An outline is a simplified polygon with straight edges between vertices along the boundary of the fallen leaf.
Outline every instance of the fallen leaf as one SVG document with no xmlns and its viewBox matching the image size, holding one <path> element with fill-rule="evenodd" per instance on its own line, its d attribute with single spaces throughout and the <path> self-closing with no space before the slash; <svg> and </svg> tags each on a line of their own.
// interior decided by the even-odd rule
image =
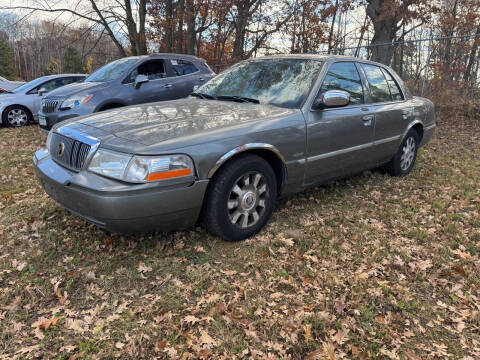
<svg viewBox="0 0 480 360">
<path fill-rule="evenodd" d="M 305 337 L 305 341 L 307 344 L 312 340 L 311 327 L 312 329 L 312 324 L 307 324 L 305 325 L 304 326 Z"/>
<path fill-rule="evenodd" d="M 137 269 L 140 273 L 144 273 L 152 271 L 152 268 L 146 265 L 143 262 L 138 265 Z"/>
</svg>

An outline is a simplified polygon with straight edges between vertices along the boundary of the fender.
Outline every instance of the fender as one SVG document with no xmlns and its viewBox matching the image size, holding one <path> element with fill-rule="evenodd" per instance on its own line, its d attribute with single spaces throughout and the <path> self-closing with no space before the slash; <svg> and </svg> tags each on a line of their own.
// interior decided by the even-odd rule
<svg viewBox="0 0 480 360">
<path fill-rule="evenodd" d="M 99 110 L 100 109 L 106 105 L 113 104 L 119 104 L 122 106 L 120 107 L 128 106 L 128 104 L 127 104 L 121 100 L 113 99 L 108 99 L 103 102 L 95 107 L 94 112 L 98 112 Z"/>
<path fill-rule="evenodd" d="M 251 150 L 260 149 L 267 150 L 271 152 L 277 156 L 281 161 L 283 165 L 284 169 L 286 169 L 286 164 L 284 156 L 280 152 L 276 147 L 270 144 L 264 143 L 248 143 L 235 148 L 229 151 L 220 157 L 217 161 L 212 169 L 208 172 L 208 178 L 212 178 L 218 169 L 228 160 L 234 156 L 240 153 Z"/>
<path fill-rule="evenodd" d="M 401 140 L 402 142 L 405 138 L 410 129 L 414 127 L 415 125 L 420 124 L 424 130 L 425 126 L 421 120 L 416 119 L 409 123 L 409 126 L 408 124 L 407 128 L 403 134 L 402 135 Z"/>
</svg>

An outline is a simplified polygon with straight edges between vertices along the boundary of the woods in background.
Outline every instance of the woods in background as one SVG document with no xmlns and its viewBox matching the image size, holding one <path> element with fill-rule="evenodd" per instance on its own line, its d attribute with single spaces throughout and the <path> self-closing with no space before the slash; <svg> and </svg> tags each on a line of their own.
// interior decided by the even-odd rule
<svg viewBox="0 0 480 360">
<path fill-rule="evenodd" d="M 480 30 L 480 2 L 476 0 L 403 0 L 399 1 L 389 0 L 120 0 L 113 2 L 90 0 L 71 0 L 68 7 L 54 3 L 40 6 L 38 2 L 25 1 L 25 6 L 12 8 L 6 7 L 0 8 L 0 28 L 14 58 L 14 69 L 17 77 L 27 80 L 44 74 L 70 70 L 74 72 L 89 72 L 118 57 L 156 52 L 172 52 L 192 54 L 205 58 L 215 71 L 220 71 L 231 64 L 240 60 L 265 54 L 288 53 L 332 53 L 359 56 L 391 65 L 416 89 L 420 89 L 426 77 L 430 89 L 443 87 L 448 83 L 475 91 L 478 85 Z M 56 20 L 43 21 L 27 16 L 33 13 L 61 17 Z M 27 15 L 22 18 L 12 13 L 22 11 Z"/>
</svg>

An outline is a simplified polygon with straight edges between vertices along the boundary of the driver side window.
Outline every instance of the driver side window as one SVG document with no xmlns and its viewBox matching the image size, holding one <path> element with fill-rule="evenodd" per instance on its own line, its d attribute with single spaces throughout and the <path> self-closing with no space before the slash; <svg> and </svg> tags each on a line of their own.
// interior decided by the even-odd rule
<svg viewBox="0 0 480 360">
<path fill-rule="evenodd" d="M 164 64 L 164 60 L 151 60 L 143 63 L 139 65 L 136 69 L 132 71 L 128 78 L 125 81 L 125 83 L 133 83 L 138 75 L 147 75 L 150 81 L 159 79 L 167 77 L 165 70 Z"/>
<path fill-rule="evenodd" d="M 350 104 L 364 104 L 364 98 L 362 82 L 354 62 L 338 62 L 331 65 L 328 71 L 320 90 L 320 93 L 324 93 L 331 90 L 342 90 L 348 92 L 350 95 Z"/>
</svg>

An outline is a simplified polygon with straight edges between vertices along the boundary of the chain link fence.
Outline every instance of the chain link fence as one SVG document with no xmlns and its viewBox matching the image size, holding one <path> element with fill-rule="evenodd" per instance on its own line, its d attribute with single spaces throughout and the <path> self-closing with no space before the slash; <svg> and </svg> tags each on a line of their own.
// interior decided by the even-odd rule
<svg viewBox="0 0 480 360">
<path fill-rule="evenodd" d="M 412 39 L 390 43 L 356 46 L 333 49 L 330 54 L 353 56 L 381 62 L 392 67 L 404 80 L 416 95 L 427 95 L 441 91 L 448 87 L 461 88 L 471 99 L 479 95 L 480 76 L 479 72 L 480 62 L 480 33 L 470 35 L 435 37 Z M 328 52 L 319 52 L 324 55 Z"/>
</svg>

